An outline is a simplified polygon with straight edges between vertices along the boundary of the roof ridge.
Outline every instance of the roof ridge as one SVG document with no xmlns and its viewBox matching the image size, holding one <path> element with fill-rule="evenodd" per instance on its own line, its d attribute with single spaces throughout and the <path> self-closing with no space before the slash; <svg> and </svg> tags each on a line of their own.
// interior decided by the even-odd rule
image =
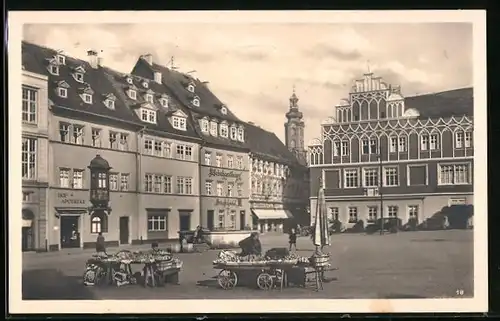
<svg viewBox="0 0 500 321">
<path fill-rule="evenodd" d="M 437 95 L 447 93 L 455 91 L 466 90 L 470 90 L 474 88 L 473 86 L 465 86 L 467 87 L 463 87 L 451 89 L 440 91 L 431 92 L 423 93 L 418 94 L 409 96 L 405 96 L 405 98 L 419 97 L 422 96 Z"/>
</svg>

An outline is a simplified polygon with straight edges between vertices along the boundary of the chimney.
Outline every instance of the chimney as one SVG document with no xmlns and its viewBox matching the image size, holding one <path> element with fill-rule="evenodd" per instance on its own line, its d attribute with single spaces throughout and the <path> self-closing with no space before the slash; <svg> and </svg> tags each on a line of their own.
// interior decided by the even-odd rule
<svg viewBox="0 0 500 321">
<path fill-rule="evenodd" d="M 154 72 L 154 81 L 159 84 L 162 84 L 162 76 L 161 72 L 155 71 Z"/>
<path fill-rule="evenodd" d="M 97 51 L 93 50 L 89 50 L 87 51 L 88 61 L 91 67 L 95 69 L 98 68 L 98 55 Z"/>
<path fill-rule="evenodd" d="M 99 64 L 97 65 L 102 67 L 103 65 L 103 58 L 102 57 L 98 57 L 97 63 Z"/>
<path fill-rule="evenodd" d="M 142 59 L 144 59 L 151 67 L 153 64 L 153 58 L 152 54 L 148 54 L 150 53 L 142 55 Z"/>
</svg>

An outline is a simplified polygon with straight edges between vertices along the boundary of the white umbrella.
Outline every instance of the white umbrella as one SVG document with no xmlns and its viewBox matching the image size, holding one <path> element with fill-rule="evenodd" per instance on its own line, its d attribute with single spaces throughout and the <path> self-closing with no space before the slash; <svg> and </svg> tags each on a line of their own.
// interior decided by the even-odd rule
<svg viewBox="0 0 500 321">
<path fill-rule="evenodd" d="M 323 184 L 320 178 L 320 183 L 317 202 L 314 228 L 313 237 L 313 242 L 316 247 L 321 249 L 325 246 L 330 245 L 330 240 L 328 230 L 328 222 L 326 205 Z"/>
</svg>

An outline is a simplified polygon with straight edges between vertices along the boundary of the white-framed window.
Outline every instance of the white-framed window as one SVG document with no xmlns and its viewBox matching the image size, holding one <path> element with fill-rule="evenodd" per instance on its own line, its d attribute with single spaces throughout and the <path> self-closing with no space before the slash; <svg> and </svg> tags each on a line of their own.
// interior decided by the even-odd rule
<svg viewBox="0 0 500 321">
<path fill-rule="evenodd" d="M 439 170 L 438 177 L 438 185 L 449 185 L 466 184 L 470 184 L 470 168 L 469 164 L 440 164 L 438 170 Z"/>
<path fill-rule="evenodd" d="M 156 111 L 148 109 L 142 108 L 141 111 L 141 119 L 142 121 L 154 124 L 156 124 Z"/>
<path fill-rule="evenodd" d="M 218 125 L 217 122 L 213 121 L 211 122 L 210 123 L 210 134 L 213 136 L 217 136 L 218 131 L 217 130 Z"/>
<path fill-rule="evenodd" d="M 340 156 L 341 152 L 341 142 L 339 141 L 334 141 L 333 144 L 333 156 L 338 157 L 336 156 Z"/>
<path fill-rule="evenodd" d="M 145 80 L 142 84 L 144 88 L 148 88 L 149 86 L 147 82 Z"/>
<path fill-rule="evenodd" d="M 177 177 L 176 182 L 176 193 L 179 194 L 184 194 L 185 192 L 185 190 L 184 177 Z"/>
<path fill-rule="evenodd" d="M 230 223 L 229 228 L 233 230 L 236 229 L 236 210 L 231 210 L 230 213 L 229 217 L 230 219 Z"/>
<path fill-rule="evenodd" d="M 407 151 L 407 137 L 405 136 L 400 136 L 399 139 L 398 151 L 401 152 L 403 152 Z"/>
<path fill-rule="evenodd" d="M 147 192 L 153 192 L 153 174 L 145 174 L 144 179 L 144 191 Z"/>
<path fill-rule="evenodd" d="M 169 142 L 162 142 L 162 157 L 171 158 L 172 156 L 172 144 Z"/>
<path fill-rule="evenodd" d="M 55 64 L 51 64 L 49 68 L 49 72 L 53 75 L 59 75 L 59 66 Z"/>
<path fill-rule="evenodd" d="M 132 85 L 133 83 L 133 79 L 131 77 L 127 77 L 126 79 L 127 83 Z"/>
<path fill-rule="evenodd" d="M 384 170 L 384 178 L 385 178 L 384 182 L 384 186 L 398 186 L 399 184 L 399 177 L 398 172 L 398 168 L 397 166 L 395 167 L 385 167 Z"/>
<path fill-rule="evenodd" d="M 222 167 L 222 156 L 223 158 L 222 154 L 217 153 L 216 156 L 216 166 L 218 167 Z"/>
<path fill-rule="evenodd" d="M 179 194 L 184 194 L 191 195 L 193 192 L 192 178 L 188 177 L 177 177 L 177 186 L 176 193 Z"/>
<path fill-rule="evenodd" d="M 69 188 L 70 186 L 70 170 L 65 168 L 60 168 L 59 171 L 59 186 L 65 188 Z"/>
<path fill-rule="evenodd" d="M 363 170 L 363 179 L 364 187 L 377 187 L 379 184 L 378 178 L 379 170 L 376 168 L 366 168 L 364 169 Z"/>
<path fill-rule="evenodd" d="M 420 148 L 423 152 L 424 151 L 428 150 L 429 146 L 429 136 L 427 135 L 423 135 L 421 136 L 420 137 Z"/>
<path fill-rule="evenodd" d="M 84 77 L 85 76 L 81 73 L 77 73 L 79 72 L 75 73 L 74 74 L 74 79 L 79 82 L 82 83 L 83 83 Z"/>
<path fill-rule="evenodd" d="M 217 196 L 225 196 L 223 195 L 224 191 L 223 187 L 224 183 L 220 181 L 216 183 L 216 186 Z"/>
<path fill-rule="evenodd" d="M 176 158 L 182 160 L 192 160 L 192 147 L 187 145 L 178 144 L 176 147 Z"/>
<path fill-rule="evenodd" d="M 161 193 L 162 191 L 163 186 L 162 184 L 163 176 L 161 175 L 153 175 L 153 192 L 156 193 Z"/>
<path fill-rule="evenodd" d="M 237 156 L 236 159 L 236 168 L 239 169 L 243 169 L 243 157 L 241 156 Z"/>
<path fill-rule="evenodd" d="M 349 223 L 354 223 L 358 221 L 358 208 L 356 207 L 348 207 L 349 221 Z"/>
<path fill-rule="evenodd" d="M 84 171 L 79 169 L 74 169 L 72 174 L 72 184 L 74 189 L 83 189 L 84 187 L 84 181 L 83 183 L 84 177 Z"/>
<path fill-rule="evenodd" d="M 204 164 L 208 166 L 211 166 L 212 162 L 211 163 L 212 157 L 212 153 L 207 151 L 205 151 L 204 156 Z"/>
<path fill-rule="evenodd" d="M 396 153 L 398 150 L 398 137 L 390 137 L 390 141 L 389 150 L 390 153 Z"/>
<path fill-rule="evenodd" d="M 205 119 L 202 119 L 201 122 L 201 131 L 204 133 L 208 133 L 209 131 L 209 121 Z"/>
<path fill-rule="evenodd" d="M 370 139 L 370 154 L 376 154 L 377 152 L 377 140 L 375 139 Z"/>
<path fill-rule="evenodd" d="M 167 216 L 165 215 L 150 215 L 152 216 L 148 216 L 148 231 L 152 232 L 159 231 L 166 231 L 167 229 Z"/>
<path fill-rule="evenodd" d="M 341 144 L 341 155 L 344 156 L 348 156 L 349 154 L 349 142 L 347 141 L 342 141 Z"/>
<path fill-rule="evenodd" d="M 120 173 L 120 190 L 123 191 L 128 191 L 129 189 L 129 182 L 130 176 L 131 175 L 122 173 L 121 175 Z"/>
<path fill-rule="evenodd" d="M 105 106 L 110 109 L 114 110 L 115 108 L 115 101 L 111 99 L 106 99 L 104 102 Z"/>
<path fill-rule="evenodd" d="M 460 131 L 455 133 L 455 148 L 463 148 L 464 146 L 464 132 Z"/>
<path fill-rule="evenodd" d="M 135 100 L 137 99 L 137 92 L 135 90 L 129 89 L 128 91 L 128 95 L 130 99 Z"/>
<path fill-rule="evenodd" d="M 120 133 L 119 136 L 119 150 L 126 151 L 128 150 L 128 134 L 122 133 Z"/>
<path fill-rule="evenodd" d="M 212 195 L 212 181 L 206 181 L 205 184 L 205 194 L 208 195 Z"/>
<path fill-rule="evenodd" d="M 410 219 L 416 219 L 418 218 L 419 206 L 417 205 L 409 205 L 408 208 L 408 215 Z"/>
<path fill-rule="evenodd" d="M 240 127 L 238 129 L 238 141 L 243 142 L 244 142 L 244 128 Z"/>
<path fill-rule="evenodd" d="M 99 173 L 98 176 L 98 188 L 106 188 L 107 184 L 106 175 L 106 173 Z"/>
<path fill-rule="evenodd" d="M 145 100 L 150 103 L 153 103 L 153 95 L 151 94 L 146 94 L 145 96 Z"/>
<path fill-rule="evenodd" d="M 162 184 L 163 186 L 162 193 L 167 194 L 171 194 L 173 189 L 172 188 L 172 176 L 168 175 L 163 175 L 162 178 Z"/>
<path fill-rule="evenodd" d="M 194 93 L 195 89 L 195 86 L 193 84 L 189 84 L 187 88 L 188 91 L 192 93 Z"/>
<path fill-rule="evenodd" d="M 169 106 L 169 102 L 168 98 L 164 97 L 160 99 L 160 100 L 162 107 L 167 107 Z"/>
<path fill-rule="evenodd" d="M 227 196 L 229 197 L 233 197 L 234 185 L 234 183 L 228 183 L 227 186 Z"/>
<path fill-rule="evenodd" d="M 92 140 L 92 146 L 95 147 L 101 147 L 101 129 L 96 128 L 92 128 L 91 132 Z"/>
<path fill-rule="evenodd" d="M 154 141 L 153 144 L 153 154 L 156 156 L 162 156 L 162 142 L 160 141 Z"/>
<path fill-rule="evenodd" d="M 376 221 L 378 217 L 378 207 L 376 206 L 368 206 L 368 221 Z"/>
<path fill-rule="evenodd" d="M 84 143 L 84 127 L 80 125 L 74 125 L 72 126 L 73 132 L 72 130 L 73 134 L 71 139 L 71 143 L 81 145 L 85 144 Z"/>
<path fill-rule="evenodd" d="M 103 219 L 98 215 L 93 215 L 91 219 L 91 233 L 94 234 L 103 232 Z"/>
<path fill-rule="evenodd" d="M 439 146 L 438 135 L 439 134 L 431 134 L 430 137 L 430 141 L 429 146 L 430 150 L 436 150 L 440 148 Z"/>
<path fill-rule="evenodd" d="M 226 107 L 222 107 L 221 109 L 221 113 L 224 115 L 228 114 L 227 113 L 227 108 Z"/>
<path fill-rule="evenodd" d="M 63 98 L 67 98 L 67 90 L 66 88 L 58 87 L 57 89 L 57 93 L 59 97 Z"/>
<path fill-rule="evenodd" d="M 365 155 L 369 154 L 369 140 L 367 139 L 362 139 L 362 154 Z"/>
<path fill-rule="evenodd" d="M 118 133 L 109 131 L 109 147 L 112 149 L 118 149 Z"/>
<path fill-rule="evenodd" d="M 31 202 L 31 196 L 32 192 L 22 192 L 22 202 Z"/>
<path fill-rule="evenodd" d="M 228 155 L 227 158 L 227 167 L 230 168 L 234 168 L 234 157 L 232 155 Z"/>
<path fill-rule="evenodd" d="M 144 154 L 153 155 L 153 140 L 149 139 L 145 139 L 144 142 Z"/>
<path fill-rule="evenodd" d="M 196 97 L 192 100 L 192 104 L 197 107 L 201 106 L 200 105 L 200 99 L 197 97 Z"/>
<path fill-rule="evenodd" d="M 110 173 L 109 176 L 109 189 L 112 191 L 118 191 L 119 189 L 119 174 L 117 173 Z"/>
<path fill-rule="evenodd" d="M 359 174 L 358 169 L 344 169 L 344 188 L 354 188 L 359 186 Z"/>
<path fill-rule="evenodd" d="M 175 116 L 173 116 L 172 119 L 172 124 L 175 129 L 180 130 L 186 130 L 186 124 L 187 126 L 186 118 Z"/>
<path fill-rule="evenodd" d="M 221 209 L 218 213 L 218 227 L 221 229 L 225 228 L 225 210 Z"/>
<path fill-rule="evenodd" d="M 237 186 L 237 197 L 243 197 L 243 185 L 242 183 L 238 183 Z"/>
<path fill-rule="evenodd" d="M 36 172 L 37 158 L 37 139 L 33 138 L 24 138 L 23 136 L 22 141 L 22 178 L 31 180 L 36 179 L 37 171 Z"/>
<path fill-rule="evenodd" d="M 231 126 L 230 129 L 230 138 L 233 140 L 237 140 L 237 128 L 233 126 Z"/>
<path fill-rule="evenodd" d="M 22 86 L 22 121 L 25 123 L 37 123 L 38 98 L 38 91 L 33 88 Z"/>
<path fill-rule="evenodd" d="M 220 136 L 223 137 L 227 138 L 228 136 L 228 125 L 224 123 L 221 123 L 220 126 Z"/>
<path fill-rule="evenodd" d="M 193 193 L 193 179 L 189 177 L 186 177 L 185 180 L 185 194 L 192 195 Z"/>
<path fill-rule="evenodd" d="M 465 132 L 465 147 L 468 148 L 472 147 L 473 145 L 473 132 Z"/>
<path fill-rule="evenodd" d="M 328 218 L 330 221 L 334 221 L 339 220 L 339 208 L 337 207 L 329 207 L 328 210 Z"/>
<path fill-rule="evenodd" d="M 65 56 L 61 55 L 57 55 L 56 57 L 58 64 L 63 65 L 65 65 Z"/>
<path fill-rule="evenodd" d="M 391 205 L 387 207 L 387 213 L 389 218 L 397 218 L 398 216 L 398 206 Z"/>
<path fill-rule="evenodd" d="M 92 104 L 92 95 L 87 93 L 83 93 L 82 96 L 84 102 L 88 104 Z"/>
</svg>

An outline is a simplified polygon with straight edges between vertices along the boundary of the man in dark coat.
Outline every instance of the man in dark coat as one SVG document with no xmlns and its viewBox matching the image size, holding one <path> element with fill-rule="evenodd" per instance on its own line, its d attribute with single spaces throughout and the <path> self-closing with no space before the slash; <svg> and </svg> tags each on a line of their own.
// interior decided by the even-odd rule
<svg viewBox="0 0 500 321">
<path fill-rule="evenodd" d="M 259 234 L 256 232 L 252 232 L 250 236 L 246 238 L 239 242 L 239 245 L 242 251 L 240 255 L 242 256 L 253 255 L 259 255 L 259 257 L 262 253 L 262 250 L 261 243 L 259 239 Z"/>
<path fill-rule="evenodd" d="M 105 243 L 105 239 L 101 232 L 99 232 L 98 235 L 96 242 L 96 252 L 98 253 L 102 253 L 106 255 Z"/>
</svg>

